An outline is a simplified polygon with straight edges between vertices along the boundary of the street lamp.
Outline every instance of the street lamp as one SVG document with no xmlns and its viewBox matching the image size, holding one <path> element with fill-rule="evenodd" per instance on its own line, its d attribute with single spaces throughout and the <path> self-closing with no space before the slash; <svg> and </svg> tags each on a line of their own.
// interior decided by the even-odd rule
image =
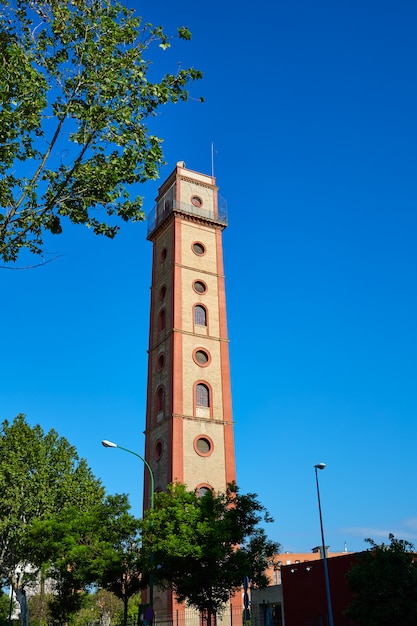
<svg viewBox="0 0 417 626">
<path fill-rule="evenodd" d="M 150 509 L 153 510 L 154 508 L 154 489 L 155 485 L 154 476 L 153 472 L 149 464 L 142 456 L 135 452 L 129 449 L 123 447 L 115 443 L 108 440 L 102 440 L 102 445 L 107 448 L 118 448 L 135 456 L 139 458 L 145 465 L 148 471 L 150 480 Z M 153 578 L 150 574 L 149 583 L 149 596 L 151 610 L 150 619 L 147 621 L 152 621 L 153 613 Z M 151 555 L 151 561 L 153 558 Z"/>
<path fill-rule="evenodd" d="M 325 578 L 325 582 L 327 602 L 328 614 L 329 626 L 334 626 L 331 599 L 329 579 L 328 567 L 324 535 L 322 517 L 320 498 L 319 486 L 317 469 L 323 470 L 326 466 L 325 462 L 314 465 L 315 470 L 317 491 L 319 513 L 322 543 L 323 557 L 323 562 Z"/>
<path fill-rule="evenodd" d="M 127 452 L 139 458 L 145 465 L 149 473 L 150 483 L 151 488 L 150 493 L 150 509 L 152 510 L 154 507 L 154 486 L 155 484 L 153 472 L 149 464 L 142 456 L 135 452 L 108 440 L 102 440 L 102 445 L 107 448 L 118 448 Z"/>
</svg>

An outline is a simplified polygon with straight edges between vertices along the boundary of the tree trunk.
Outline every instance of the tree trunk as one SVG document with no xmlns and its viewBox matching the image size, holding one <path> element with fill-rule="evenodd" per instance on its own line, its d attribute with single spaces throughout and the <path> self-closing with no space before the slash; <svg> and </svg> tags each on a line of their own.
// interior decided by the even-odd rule
<svg viewBox="0 0 417 626">
<path fill-rule="evenodd" d="M 206 611 L 206 616 L 207 626 L 216 626 L 216 612 L 211 609 L 207 608 Z"/>
<path fill-rule="evenodd" d="M 127 626 L 128 614 L 128 603 L 129 599 L 126 593 L 123 596 L 124 609 L 124 613 L 123 622 L 124 626 Z"/>
<path fill-rule="evenodd" d="M 45 616 L 46 613 L 45 608 L 45 576 L 44 571 L 40 571 L 40 605 L 39 618 L 40 626 L 44 625 L 46 621 Z"/>
<path fill-rule="evenodd" d="M 15 591 L 16 598 L 19 603 L 20 607 L 20 622 L 21 626 L 28 626 L 29 622 L 29 613 L 27 599 L 25 589 L 17 587 Z"/>
</svg>

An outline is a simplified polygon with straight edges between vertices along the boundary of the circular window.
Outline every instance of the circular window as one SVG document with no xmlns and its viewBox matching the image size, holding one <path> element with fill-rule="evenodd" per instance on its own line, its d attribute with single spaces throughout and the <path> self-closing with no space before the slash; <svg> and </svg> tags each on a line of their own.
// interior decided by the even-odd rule
<svg viewBox="0 0 417 626">
<path fill-rule="evenodd" d="M 165 364 L 165 355 L 166 354 L 162 353 L 158 355 L 156 367 L 157 367 L 157 371 L 161 371 L 163 368 Z"/>
<path fill-rule="evenodd" d="M 163 444 L 162 440 L 157 440 L 155 444 L 153 453 L 154 459 L 158 461 L 161 459 L 163 452 Z"/>
<path fill-rule="evenodd" d="M 213 443 L 210 437 L 206 435 L 198 435 L 194 441 L 194 448 L 198 455 L 203 456 L 208 456 L 212 453 L 213 449 Z"/>
<path fill-rule="evenodd" d="M 161 262 L 164 262 L 166 260 L 167 256 L 167 249 L 164 247 L 161 252 L 160 257 Z"/>
<path fill-rule="evenodd" d="M 197 440 L 196 446 L 199 452 L 205 454 L 209 453 L 211 448 L 209 440 L 203 437 L 202 437 Z"/>
<path fill-rule="evenodd" d="M 200 256 L 204 255 L 206 250 L 204 245 L 203 244 L 199 242 L 195 242 L 192 247 L 193 251 L 195 254 Z"/>
<path fill-rule="evenodd" d="M 198 349 L 194 351 L 193 357 L 195 362 L 199 365 L 203 367 L 209 364 L 210 360 L 210 356 L 209 356 L 208 352 L 202 349 Z"/>
<path fill-rule="evenodd" d="M 193 283 L 193 287 L 196 292 L 202 294 L 206 293 L 207 289 L 207 287 L 205 283 L 201 281 L 196 281 Z"/>
<path fill-rule="evenodd" d="M 199 208 L 203 206 L 203 202 L 202 198 L 196 195 L 195 195 L 191 197 L 191 202 L 195 207 Z"/>
<path fill-rule="evenodd" d="M 164 285 L 160 288 L 159 293 L 159 298 L 161 301 L 165 298 L 166 294 L 166 285 Z"/>
</svg>

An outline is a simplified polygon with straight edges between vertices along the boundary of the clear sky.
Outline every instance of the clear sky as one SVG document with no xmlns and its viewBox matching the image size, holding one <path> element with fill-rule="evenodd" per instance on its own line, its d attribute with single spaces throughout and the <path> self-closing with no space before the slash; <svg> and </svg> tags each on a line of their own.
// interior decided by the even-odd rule
<svg viewBox="0 0 417 626">
<path fill-rule="evenodd" d="M 205 78 L 192 88 L 193 101 L 164 108 L 151 125 L 164 139 L 166 163 L 159 181 L 143 186 L 146 212 L 152 209 L 158 186 L 181 159 L 192 169 L 211 174 L 211 141 L 215 144 L 215 176 L 229 209 L 229 226 L 224 235 L 224 246 L 238 481 L 243 492 L 255 491 L 276 520 L 267 532 L 288 551 L 308 551 L 321 541 L 313 464 L 328 463 L 319 476 L 326 538 L 331 550 L 362 550 L 364 537 L 386 540 L 389 532 L 417 543 L 417 516 L 415 492 L 417 461 L 416 321 L 417 89 L 417 4 L 410 0 L 320 0 L 284 0 L 184 2 L 129 0 L 146 21 L 163 24 L 173 33 L 176 26 L 187 25 L 193 33 L 192 43 L 177 43 L 170 51 L 157 53 L 156 66 L 174 72 L 178 62 L 202 69 Z M 77 447 L 110 492 L 129 492 L 135 515 L 141 515 L 143 468 L 139 460 L 121 451 L 104 449 L 99 442 L 106 437 L 143 454 L 152 244 L 146 241 L 146 223 L 125 226 L 114 242 L 96 237 L 85 228 L 69 227 L 62 236 L 50 239 L 48 250 L 62 255 L 54 262 L 31 271 L 1 270 L 0 420 L 25 412 L 30 423 L 55 429 Z"/>
</svg>

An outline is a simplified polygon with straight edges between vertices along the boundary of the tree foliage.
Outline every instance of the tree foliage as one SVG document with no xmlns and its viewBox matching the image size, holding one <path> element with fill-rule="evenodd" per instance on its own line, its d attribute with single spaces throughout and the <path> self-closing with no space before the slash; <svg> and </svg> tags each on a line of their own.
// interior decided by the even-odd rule
<svg viewBox="0 0 417 626">
<path fill-rule="evenodd" d="M 83 594 L 83 605 L 76 613 L 71 616 L 71 624 L 75 624 L 78 626 L 91 626 L 92 623 L 102 626 L 111 626 L 112 623 L 120 624 L 123 616 L 123 602 L 112 593 L 105 589 L 97 589 L 93 593 Z M 29 624 L 35 626 L 42 626 L 54 621 L 52 614 L 49 610 L 49 604 L 54 598 L 49 594 L 43 595 L 38 593 L 30 596 L 28 600 L 30 614 Z M 133 620 L 137 617 L 140 600 L 136 595 L 129 607 L 129 619 Z M 1 609 L 0 612 L 0 626 L 6 626 L 7 619 L 3 624 L 1 621 Z"/>
<path fill-rule="evenodd" d="M 0 626 L 5 626 L 7 625 L 9 620 L 9 616 L 10 600 L 6 593 L 4 593 L 1 589 L 0 591 Z"/>
<path fill-rule="evenodd" d="M 42 579 L 39 590 L 28 597 L 29 621 L 30 626 L 43 626 L 53 622 L 53 618 L 49 606 L 52 599 L 51 594 L 45 591 L 44 580 Z"/>
<path fill-rule="evenodd" d="M 417 626 L 417 557 L 412 544 L 407 541 L 395 538 L 391 533 L 389 539 L 389 544 L 377 544 L 371 539 L 365 539 L 371 546 L 370 550 L 358 554 L 356 563 L 347 574 L 348 584 L 354 594 L 354 598 L 346 614 L 358 621 L 361 626 Z"/>
<path fill-rule="evenodd" d="M 45 434 L 39 425 L 32 428 L 25 420 L 24 415 L 20 415 L 10 424 L 7 420 L 3 422 L 0 432 L 0 572 L 1 580 L 4 585 L 11 585 L 21 606 L 22 621 L 26 621 L 27 606 L 25 589 L 38 574 L 42 565 L 42 559 L 37 559 L 29 538 L 29 531 L 36 522 L 47 519 L 70 506 L 74 506 L 80 511 L 86 511 L 104 498 L 104 489 L 98 480 L 94 478 L 85 461 L 79 458 L 75 448 L 53 430 Z"/>
<path fill-rule="evenodd" d="M 215 494 L 210 491 L 200 499 L 195 491 L 187 491 L 183 484 L 171 485 L 166 493 L 157 493 L 155 499 L 155 508 L 146 512 L 142 533 L 143 559 L 144 567 L 149 567 L 156 584 L 162 587 L 172 586 L 179 601 L 201 610 L 210 624 L 212 616 L 220 612 L 230 598 L 230 594 L 241 588 L 245 575 L 250 578 L 253 586 L 264 588 L 269 583 L 265 573 L 269 558 L 278 551 L 279 545 L 267 539 L 265 531 L 258 523 L 272 521 L 264 507 L 260 504 L 255 494 L 242 495 L 234 484 L 230 484 L 225 494 Z"/>
<path fill-rule="evenodd" d="M 54 619 L 63 624 L 82 606 L 88 584 L 107 582 L 108 571 L 114 572 L 117 567 L 122 568 L 128 546 L 139 542 L 138 535 L 139 522 L 129 512 L 129 503 L 126 495 L 105 496 L 103 485 L 94 476 L 84 460 L 79 458 L 75 448 L 53 430 L 45 434 L 39 425 L 31 427 L 20 414 L 11 425 L 8 421 L 3 422 L 0 433 L 0 572 L 2 585 L 11 584 L 21 605 L 22 622 L 27 624 L 25 589 L 35 579 L 42 582 L 49 579 L 48 589 L 54 593 L 50 596 L 49 609 Z"/>
<path fill-rule="evenodd" d="M 84 224 L 97 233 L 113 238 L 118 230 L 117 220 L 143 220 L 142 199 L 133 195 L 132 185 L 156 178 L 162 160 L 161 139 L 148 131 L 149 120 L 163 104 L 188 99 L 188 83 L 201 77 L 201 73 L 192 67 L 151 79 L 150 47 L 170 48 L 170 40 L 161 26 L 154 27 L 114 0 L 2 0 L 0 8 L 0 255 L 5 262 L 15 261 L 24 248 L 35 254 L 43 253 L 45 231 L 58 235 L 62 230 L 62 217 L 76 224 Z M 187 28 L 180 27 L 177 36 L 187 41 L 191 36 Z"/>
<path fill-rule="evenodd" d="M 11 424 L 6 420 L 2 423 L 0 431 L 0 572 L 5 584 L 17 584 L 17 572 L 35 564 L 26 541 L 28 531 L 37 520 L 45 520 L 72 505 L 80 511 L 86 511 L 104 498 L 104 489 L 99 480 L 95 479 L 85 460 L 79 458 L 75 448 L 53 429 L 45 434 L 39 425 L 32 427 L 27 423 L 23 415 L 19 415 Z M 21 586 L 32 577 L 24 571 L 19 576 Z"/>
<path fill-rule="evenodd" d="M 85 605 L 76 615 L 73 621 L 78 626 L 91 626 L 92 623 L 102 626 L 109 626 L 112 624 L 120 624 L 123 614 L 123 602 L 112 593 L 105 589 L 97 589 L 94 593 L 90 593 L 86 599 Z M 129 617 L 134 621 L 134 617 L 137 617 L 139 601 L 135 607 L 130 607 Z"/>
<path fill-rule="evenodd" d="M 106 566 L 100 578 L 101 584 L 123 602 L 123 623 L 126 624 L 128 620 L 129 610 L 129 600 L 144 586 L 142 555 L 139 549 L 139 539 L 136 528 L 129 536 L 114 547 L 114 552 L 110 559 L 108 558 Z"/>
<path fill-rule="evenodd" d="M 98 589 L 95 593 L 90 595 L 90 603 L 93 610 L 93 619 L 100 622 L 100 626 L 109 626 L 114 622 L 119 623 L 123 613 L 123 606 L 122 601 L 109 591 L 105 589 Z M 91 623 L 91 613 L 90 611 L 90 617 L 83 621 L 86 625 Z M 77 625 L 82 617 L 79 613 L 77 616 Z"/>
<path fill-rule="evenodd" d="M 106 496 L 103 501 L 91 507 L 88 511 L 80 512 L 74 507 L 68 507 L 45 520 L 36 521 L 29 530 L 27 540 L 31 547 L 34 561 L 47 563 L 47 574 L 54 582 L 54 594 L 51 609 L 53 617 L 61 623 L 67 622 L 69 616 L 77 612 L 83 605 L 84 597 L 80 590 L 87 591 L 89 584 L 96 583 L 114 592 L 116 596 L 123 600 L 125 621 L 127 619 L 129 599 L 141 588 L 141 566 L 139 546 L 139 521 L 129 513 L 130 506 L 126 495 Z"/>
</svg>

